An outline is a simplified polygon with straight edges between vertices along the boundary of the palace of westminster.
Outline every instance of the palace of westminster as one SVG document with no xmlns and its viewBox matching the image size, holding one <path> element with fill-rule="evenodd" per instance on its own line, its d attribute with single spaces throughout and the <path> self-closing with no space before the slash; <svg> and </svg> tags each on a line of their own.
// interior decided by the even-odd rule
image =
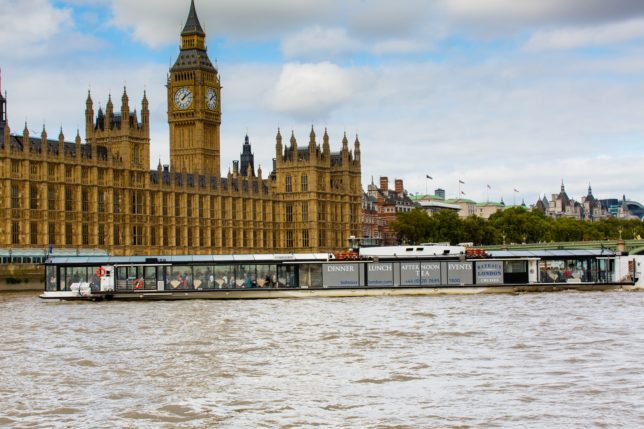
<svg viewBox="0 0 644 429">
<path fill-rule="evenodd" d="M 308 143 L 300 146 L 293 135 L 284 143 L 278 130 L 272 172 L 265 177 L 260 167 L 256 169 L 247 136 L 240 162 L 233 162 L 233 171 L 222 177 L 220 169 L 221 84 L 218 72 L 207 56 L 204 32 L 197 17 L 193 0 L 186 24 L 182 32 L 180 53 L 168 76 L 167 87 L 168 119 L 170 130 L 170 165 L 150 170 L 150 118 L 148 101 L 144 93 L 140 114 L 131 111 L 127 92 L 122 94 L 120 110 L 115 110 L 110 97 L 105 108 L 95 112 L 92 97 L 88 94 L 85 113 L 86 142 L 77 134 L 74 142 L 66 142 L 61 129 L 58 139 L 49 139 L 44 127 L 40 137 L 31 137 L 26 124 L 22 135 L 11 134 L 7 120 L 7 99 L 0 94 L 0 248 L 99 248 L 115 255 L 257 253 L 288 253 L 296 251 L 329 251 L 346 248 L 348 237 L 361 235 L 360 217 L 362 200 L 361 182 L 360 145 L 357 137 L 351 151 L 345 134 L 340 152 L 331 152 L 326 130 L 320 145 L 312 128 Z"/>
</svg>

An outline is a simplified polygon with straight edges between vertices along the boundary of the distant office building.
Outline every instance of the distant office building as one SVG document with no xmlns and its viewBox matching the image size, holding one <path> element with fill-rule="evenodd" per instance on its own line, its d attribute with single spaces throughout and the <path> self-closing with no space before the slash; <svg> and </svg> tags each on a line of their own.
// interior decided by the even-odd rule
<svg viewBox="0 0 644 429">
<path fill-rule="evenodd" d="M 488 219 L 494 214 L 500 211 L 504 211 L 506 207 L 503 201 L 499 202 L 493 202 L 489 201 L 484 203 L 477 203 L 475 207 L 475 211 L 476 211 L 475 215 L 483 219 Z"/>
<path fill-rule="evenodd" d="M 416 205 L 418 207 L 425 211 L 430 217 L 443 210 L 449 210 L 458 213 L 462 208 L 456 204 L 451 204 L 445 201 L 445 190 L 440 188 L 435 190 L 433 195 L 422 195 L 418 194 L 409 197 Z"/>
<path fill-rule="evenodd" d="M 610 216 L 627 219 L 637 219 L 644 220 L 644 206 L 638 202 L 626 199 L 625 195 L 620 199 L 604 199 L 599 201 L 602 207 Z"/>
<path fill-rule="evenodd" d="M 445 199 L 445 190 L 439 188 L 435 190 L 433 195 L 416 195 L 410 197 L 416 204 L 431 216 L 443 210 L 449 210 L 457 213 L 462 218 L 466 218 L 470 216 L 477 216 L 487 220 L 493 214 L 506 208 L 504 202 L 490 202 L 478 203 L 470 199 Z"/>
</svg>

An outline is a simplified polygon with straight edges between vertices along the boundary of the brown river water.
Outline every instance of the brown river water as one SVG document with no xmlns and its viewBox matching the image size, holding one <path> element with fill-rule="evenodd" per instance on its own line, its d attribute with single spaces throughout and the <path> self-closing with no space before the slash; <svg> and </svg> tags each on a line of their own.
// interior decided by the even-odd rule
<svg viewBox="0 0 644 429">
<path fill-rule="evenodd" d="M 89 303 L 42 302 L 32 293 L 0 293 L 0 427 L 29 428 L 211 428 L 292 428 L 309 427 L 369 428 L 496 427 L 523 428 L 644 428 L 644 293 L 611 292 L 591 293 L 570 292 L 545 294 L 237 301 L 125 302 Z"/>
</svg>

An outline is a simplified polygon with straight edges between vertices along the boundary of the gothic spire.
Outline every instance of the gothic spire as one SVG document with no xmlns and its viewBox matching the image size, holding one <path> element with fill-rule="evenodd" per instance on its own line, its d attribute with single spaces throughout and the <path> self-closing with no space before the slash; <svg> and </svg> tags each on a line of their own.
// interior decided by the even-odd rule
<svg viewBox="0 0 644 429">
<path fill-rule="evenodd" d="M 6 93 L 5 91 L 5 96 L 3 96 L 2 91 L 2 83 L 1 68 L 0 70 L 0 131 L 5 127 L 7 122 L 6 105 Z"/>
<path fill-rule="evenodd" d="M 205 36 L 205 33 L 199 21 L 196 11 L 194 0 L 191 0 L 191 5 L 188 18 L 181 34 L 183 36 L 192 35 L 196 35 Z"/>
</svg>

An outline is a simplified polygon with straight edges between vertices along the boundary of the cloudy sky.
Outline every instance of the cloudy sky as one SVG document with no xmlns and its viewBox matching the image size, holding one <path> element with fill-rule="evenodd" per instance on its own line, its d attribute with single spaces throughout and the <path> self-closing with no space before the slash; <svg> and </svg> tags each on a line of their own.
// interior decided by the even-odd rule
<svg viewBox="0 0 644 429">
<path fill-rule="evenodd" d="M 602 198 L 621 197 L 644 201 L 644 4 L 639 0 L 289 0 L 196 0 L 197 11 L 206 32 L 210 58 L 217 61 L 223 84 L 222 170 L 238 157 L 247 131 L 257 159 L 267 173 L 274 154 L 274 138 L 278 127 L 306 142 L 312 123 L 320 135 L 327 126 L 335 150 L 346 130 L 351 142 L 358 132 L 362 146 L 363 187 L 381 175 L 404 179 L 407 191 L 423 193 L 442 186 L 450 197 L 457 196 L 459 178 L 466 198 L 534 202 L 540 195 L 558 192 L 562 179 L 570 196 L 580 199 L 591 182 L 595 195 Z M 103 107 L 110 92 L 118 99 L 127 84 L 131 107 L 147 89 L 152 111 L 152 160 L 169 162 L 165 82 L 170 63 L 174 61 L 189 7 L 189 0 L 0 0 L 0 62 L 3 91 L 7 90 L 9 119 L 14 132 L 21 133 L 26 120 L 31 131 L 39 134 L 44 122 L 51 136 L 61 127 L 69 140 L 84 126 L 84 105 L 88 88 Z"/>
</svg>

